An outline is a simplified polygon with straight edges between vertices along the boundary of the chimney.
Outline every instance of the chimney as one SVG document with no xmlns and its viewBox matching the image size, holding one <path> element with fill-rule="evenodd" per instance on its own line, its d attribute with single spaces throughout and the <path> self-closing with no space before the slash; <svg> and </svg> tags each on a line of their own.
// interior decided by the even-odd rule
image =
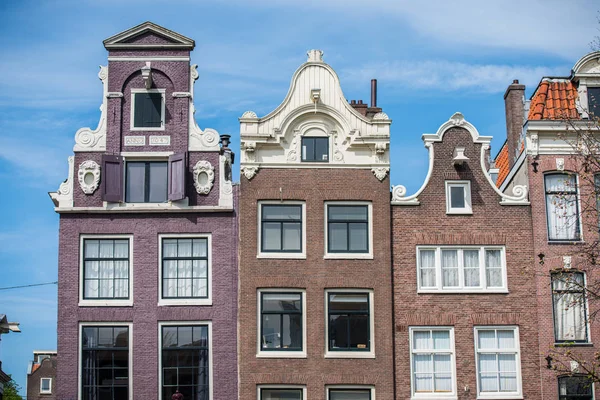
<svg viewBox="0 0 600 400">
<path fill-rule="evenodd" d="M 376 79 L 372 79 L 371 82 L 371 107 L 377 107 L 377 81 Z"/>
<path fill-rule="evenodd" d="M 513 80 L 513 84 L 509 85 L 504 95 L 507 136 L 508 157 L 509 161 L 509 168 L 512 168 L 516 159 L 520 153 L 519 145 L 525 118 L 525 85 L 519 84 L 519 80 Z"/>
<path fill-rule="evenodd" d="M 361 100 L 351 100 L 349 103 L 354 109 L 364 116 L 368 118 L 372 118 L 376 114 L 383 110 L 377 106 L 377 80 L 372 78 L 371 83 L 371 104 L 370 106 Z"/>
</svg>

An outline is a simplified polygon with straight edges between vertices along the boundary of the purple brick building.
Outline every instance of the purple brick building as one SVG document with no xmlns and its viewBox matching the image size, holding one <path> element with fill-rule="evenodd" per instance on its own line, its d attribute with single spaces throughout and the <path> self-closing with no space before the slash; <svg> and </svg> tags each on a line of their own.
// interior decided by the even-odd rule
<svg viewBox="0 0 600 400">
<path fill-rule="evenodd" d="M 194 120 L 193 85 L 198 76 L 195 65 L 190 66 L 190 52 L 195 45 L 193 40 L 151 23 L 147 22 L 103 41 L 108 53 L 108 66 L 100 69 L 103 91 L 100 121 L 96 129 L 82 128 L 75 135 L 74 156 L 69 157 L 69 176 L 51 196 L 60 217 L 58 316 L 58 358 L 56 393 L 58 399 L 170 399 L 177 389 L 189 400 L 228 400 L 237 398 L 236 318 L 237 314 L 237 187 L 231 184 L 231 170 L 234 157 L 228 147 L 229 137 L 210 129 L 201 130 Z"/>
</svg>

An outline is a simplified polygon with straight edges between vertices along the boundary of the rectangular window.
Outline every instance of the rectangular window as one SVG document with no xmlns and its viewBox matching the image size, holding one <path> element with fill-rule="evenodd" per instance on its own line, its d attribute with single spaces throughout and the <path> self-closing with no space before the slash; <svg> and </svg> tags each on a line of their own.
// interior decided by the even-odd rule
<svg viewBox="0 0 600 400">
<path fill-rule="evenodd" d="M 559 388 L 559 400 L 594 400 L 593 391 L 594 382 L 585 376 L 578 375 L 580 376 L 566 376 L 558 378 Z"/>
<path fill-rule="evenodd" d="M 588 99 L 588 114 L 590 115 L 590 119 L 592 118 L 596 119 L 600 118 L 600 87 L 587 87 Z"/>
<path fill-rule="evenodd" d="M 160 130 L 164 129 L 165 103 L 165 90 L 149 90 L 151 91 L 139 90 L 132 90 L 131 130 Z"/>
<path fill-rule="evenodd" d="M 475 327 L 476 362 L 477 372 L 477 381 L 479 398 L 505 398 L 505 396 L 521 396 L 522 392 L 521 385 L 520 358 L 519 333 L 517 327 L 502 326 L 504 327 Z"/>
<path fill-rule="evenodd" d="M 580 226 L 578 204 L 578 198 L 577 179 L 575 175 L 571 174 L 556 173 L 554 174 L 546 174 L 545 179 L 546 202 L 548 235 L 550 241 L 577 241 L 581 239 L 580 232 Z"/>
<path fill-rule="evenodd" d="M 486 291 L 506 291 L 506 272 L 505 249 L 501 247 L 426 247 L 417 247 L 418 290 L 423 292 L 432 291 L 471 291 L 475 292 Z"/>
<path fill-rule="evenodd" d="M 161 336 L 161 355 L 160 364 L 162 400 L 170 400 L 177 389 L 183 395 L 185 399 L 210 400 L 210 388 L 209 353 L 210 349 L 208 325 L 173 325 L 161 324 L 160 328 Z"/>
<path fill-rule="evenodd" d="M 470 181 L 445 181 L 446 189 L 446 214 L 472 214 L 471 195 L 471 188 Z"/>
<path fill-rule="evenodd" d="M 81 378 L 82 400 L 113 399 L 129 399 L 129 387 L 130 365 L 129 356 L 130 326 L 84 325 L 81 328 Z"/>
<path fill-rule="evenodd" d="M 50 378 L 41 378 L 40 385 L 40 394 L 51 394 L 52 392 L 52 379 Z"/>
<path fill-rule="evenodd" d="M 329 148 L 329 137 L 302 137 L 302 162 L 328 162 Z"/>
<path fill-rule="evenodd" d="M 259 400 L 303 400 L 303 389 L 299 388 L 259 388 Z"/>
<path fill-rule="evenodd" d="M 125 201 L 129 203 L 159 203 L 166 202 L 168 197 L 168 165 L 167 161 L 130 161 L 126 163 L 126 192 Z"/>
<path fill-rule="evenodd" d="M 259 352 L 304 352 L 304 318 L 303 293 L 290 291 L 259 291 L 260 301 L 260 343 Z"/>
<path fill-rule="evenodd" d="M 209 296 L 209 270 L 208 247 L 208 238 L 204 237 L 194 238 L 175 238 L 165 237 L 161 239 L 162 243 L 162 299 L 207 299 Z"/>
<path fill-rule="evenodd" d="M 579 272 L 562 272 L 552 274 L 552 289 L 554 316 L 554 322 L 555 338 L 556 342 L 582 342 L 584 343 L 588 341 L 588 322 L 586 306 L 585 287 L 585 281 L 584 274 Z"/>
<path fill-rule="evenodd" d="M 303 204 L 260 204 L 261 226 L 260 251 L 264 253 L 303 253 Z"/>
<path fill-rule="evenodd" d="M 130 285 L 130 244 L 129 239 L 118 238 L 112 239 L 89 239 L 83 239 L 83 300 L 117 299 L 129 299 L 130 295 L 129 291 Z"/>
<path fill-rule="evenodd" d="M 454 344 L 454 333 L 453 328 L 432 327 L 432 328 L 410 327 L 411 353 L 411 384 L 413 397 L 423 396 L 429 398 L 439 395 L 442 396 L 455 395 L 456 391 Z"/>
<path fill-rule="evenodd" d="M 369 253 L 370 249 L 369 220 L 369 205 L 339 205 L 327 204 L 327 253 Z"/>
<path fill-rule="evenodd" d="M 328 340 L 328 344 L 327 351 L 332 352 L 372 352 L 371 343 L 373 324 L 371 312 L 371 294 L 363 292 L 328 291 L 327 296 Z"/>
<path fill-rule="evenodd" d="M 372 400 L 372 391 L 371 389 L 335 388 L 337 389 L 330 388 L 332 389 L 328 389 L 328 400 Z"/>
</svg>

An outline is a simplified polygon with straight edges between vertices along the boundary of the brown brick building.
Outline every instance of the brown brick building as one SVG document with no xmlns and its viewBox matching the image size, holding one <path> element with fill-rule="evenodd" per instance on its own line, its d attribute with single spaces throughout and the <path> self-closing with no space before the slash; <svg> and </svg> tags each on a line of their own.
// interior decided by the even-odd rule
<svg viewBox="0 0 600 400">
<path fill-rule="evenodd" d="M 591 360 L 599 349 L 596 343 L 600 335 L 600 328 L 592 316 L 597 310 L 597 305 L 593 298 L 584 296 L 586 286 L 595 285 L 599 278 L 597 269 L 588 264 L 585 254 L 587 246 L 598 241 L 598 221 L 596 196 L 599 182 L 597 170 L 584 168 L 581 152 L 575 143 L 586 135 L 581 132 L 598 129 L 598 124 L 593 122 L 593 114 L 600 117 L 600 68 L 597 62 L 600 52 L 586 54 L 575 64 L 568 78 L 544 77 L 532 95 L 530 102 L 524 102 L 524 85 L 512 84 L 507 91 L 507 120 L 524 121 L 523 125 L 518 123 L 508 130 L 508 141 L 497 158 L 502 159 L 499 177 L 506 176 L 498 182 L 501 190 L 508 191 L 516 185 L 528 184 L 531 205 L 533 240 L 533 253 L 535 257 L 540 355 L 541 399 L 570 399 L 577 391 L 581 399 L 593 399 L 593 389 L 585 380 L 586 368 L 563 354 L 569 349 L 575 360 Z"/>
<path fill-rule="evenodd" d="M 482 135 L 457 112 L 433 134 L 423 135 L 425 145 L 429 150 L 430 168 L 424 184 L 416 194 L 408 196 L 402 186 L 393 189 L 392 207 L 395 326 L 396 398 L 511 399 L 539 399 L 539 368 L 536 303 L 532 245 L 531 214 L 526 192 L 521 188 L 512 196 L 500 194 L 487 172 L 490 137 Z"/>
<path fill-rule="evenodd" d="M 393 400 L 393 353 L 390 257 L 389 154 L 389 119 L 379 108 L 345 100 L 336 74 L 322 59 L 322 51 L 310 50 L 308 60 L 294 74 L 288 95 L 277 109 L 261 119 L 252 112 L 247 112 L 240 118 L 242 143 L 240 213 L 239 391 L 241 399 L 320 399 Z"/>
</svg>

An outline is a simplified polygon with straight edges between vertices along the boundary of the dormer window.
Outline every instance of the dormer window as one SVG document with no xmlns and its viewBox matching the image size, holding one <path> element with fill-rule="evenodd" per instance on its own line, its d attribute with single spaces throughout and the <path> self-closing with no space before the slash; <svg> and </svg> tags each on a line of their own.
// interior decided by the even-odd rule
<svg viewBox="0 0 600 400">
<path fill-rule="evenodd" d="M 148 90 L 142 89 L 132 89 L 131 130 L 164 130 L 165 104 L 165 89 L 152 89 Z"/>
<path fill-rule="evenodd" d="M 329 137 L 302 137 L 302 162 L 328 162 L 329 148 Z"/>
<path fill-rule="evenodd" d="M 600 87 L 587 87 L 588 99 L 588 113 L 591 119 L 593 117 L 596 118 L 600 118 Z"/>
</svg>

